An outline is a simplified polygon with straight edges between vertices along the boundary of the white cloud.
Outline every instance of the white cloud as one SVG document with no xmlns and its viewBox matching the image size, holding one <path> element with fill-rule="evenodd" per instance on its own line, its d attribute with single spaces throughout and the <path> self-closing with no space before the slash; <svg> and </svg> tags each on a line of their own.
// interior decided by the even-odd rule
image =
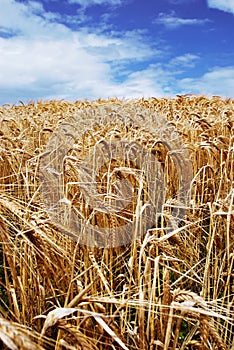
<svg viewBox="0 0 234 350">
<path fill-rule="evenodd" d="M 163 25 L 169 29 L 174 29 L 182 26 L 189 25 L 201 25 L 209 21 L 208 19 L 188 18 L 183 18 L 177 17 L 174 11 L 169 14 L 163 13 L 159 13 L 159 15 L 155 20 L 154 22 L 158 24 L 162 24 Z"/>
<path fill-rule="evenodd" d="M 160 51 L 154 41 L 150 42 L 145 31 L 137 29 L 123 32 L 110 30 L 106 31 L 92 27 L 84 21 L 83 13 L 70 17 L 65 17 L 66 23 L 72 22 L 72 29 L 62 21 L 61 14 L 46 12 L 41 4 L 32 1 L 26 2 L 17 2 L 13 0 L 1 0 L 0 35 L 0 104 L 7 103 L 14 103 L 20 100 L 24 101 L 44 99 L 63 99 L 67 100 L 105 98 L 115 96 L 129 98 L 172 95 L 192 90 L 199 93 L 205 91 L 223 95 L 233 95 L 233 69 L 226 70 L 218 68 L 205 74 L 199 79 L 186 78 L 178 82 L 178 77 L 188 69 L 193 68 L 201 57 L 189 52 L 175 57 L 168 61 L 162 56 L 168 54 L 166 45 Z M 177 25 L 184 25 L 187 20 L 179 19 L 174 15 L 173 19 L 177 18 Z M 188 24 L 198 24 L 196 20 Z M 83 21 L 82 26 L 79 21 Z"/>
<path fill-rule="evenodd" d="M 194 67 L 196 63 L 200 58 L 199 56 L 194 54 L 188 53 L 186 53 L 186 54 L 175 57 L 169 62 L 169 65 L 173 67 L 183 67 L 183 69 L 186 68 Z"/>
<path fill-rule="evenodd" d="M 82 35 L 79 35 L 79 42 L 86 48 L 88 52 L 92 53 L 95 57 L 99 57 L 108 62 L 112 61 L 116 61 L 118 63 L 123 60 L 132 60 L 137 61 L 143 60 L 147 57 L 149 58 L 155 56 L 156 54 L 160 54 L 160 51 L 153 48 L 145 42 L 144 35 L 144 31 L 136 30 L 120 32 L 113 32 L 108 36 L 102 34 L 90 33 L 86 31 L 82 31 Z"/>
<path fill-rule="evenodd" d="M 124 1 L 122 0 L 68 0 L 69 3 L 75 3 L 81 5 L 81 6 L 86 8 L 95 5 L 112 5 L 110 6 L 122 5 L 120 4 Z"/>
<path fill-rule="evenodd" d="M 213 8 L 234 14 L 234 1 L 232 0 L 207 0 L 208 6 L 208 7 Z"/>
<path fill-rule="evenodd" d="M 115 76 L 120 74 L 130 62 L 144 61 L 146 57 L 156 57 L 158 50 L 153 49 L 144 39 L 145 31 L 136 30 L 124 32 L 111 32 L 104 34 L 84 26 L 75 31 L 65 25 L 55 21 L 59 15 L 49 13 L 44 11 L 42 5 L 35 2 L 19 3 L 12 0 L 2 0 L 0 25 L 3 31 L 10 35 L 0 38 L 0 91 L 1 103 L 15 102 L 20 99 L 27 100 L 45 98 L 65 98 L 69 99 L 86 98 L 96 98 L 106 95 L 111 91 L 116 95 L 120 89 L 124 96 L 125 91 L 122 83 L 116 81 Z M 127 91 L 131 91 L 130 80 L 126 86 Z M 144 90 L 144 86 L 142 86 L 141 94 Z"/>
<path fill-rule="evenodd" d="M 97 60 L 93 56 L 89 54 L 73 40 L 65 40 L 29 41 L 25 41 L 20 38 L 13 38 L 11 41 L 2 39 L 0 43 L 3 50 L 0 57 L 1 75 L 0 81 L 4 82 L 6 87 L 14 86 L 16 87 L 36 83 L 40 85 L 43 81 L 52 84 L 58 82 L 64 83 L 72 79 L 76 79 L 82 81 L 91 76 L 94 80 L 100 77 L 101 74 L 108 72 L 108 66 Z"/>
<path fill-rule="evenodd" d="M 160 97 L 173 94 L 173 93 L 169 85 L 169 82 L 174 79 L 172 74 L 168 71 L 161 68 L 160 63 L 155 65 L 151 65 L 145 69 L 135 72 L 129 74 L 124 82 L 117 85 L 110 86 L 107 91 L 109 91 L 110 95 L 111 96 L 131 98 L 139 98 L 144 97 L 146 98 L 151 96 Z"/>
<path fill-rule="evenodd" d="M 228 67 L 214 67 L 211 71 L 207 72 L 202 76 L 198 78 L 187 78 L 183 79 L 178 83 L 178 87 L 181 89 L 181 93 L 192 93 L 214 95 L 219 95 L 225 97 L 233 97 L 234 85 L 234 66 L 230 66 Z"/>
<path fill-rule="evenodd" d="M 45 38 L 49 36 L 51 37 L 54 36 L 63 38 L 68 35 L 69 29 L 63 25 L 53 21 L 57 18 L 55 14 L 45 12 L 41 3 L 31 1 L 27 3 L 20 3 L 13 0 L 1 0 L 1 9 L 0 26 L 6 29 L 13 31 L 17 35 L 22 37 L 23 36 L 27 38 L 44 37 Z"/>
</svg>

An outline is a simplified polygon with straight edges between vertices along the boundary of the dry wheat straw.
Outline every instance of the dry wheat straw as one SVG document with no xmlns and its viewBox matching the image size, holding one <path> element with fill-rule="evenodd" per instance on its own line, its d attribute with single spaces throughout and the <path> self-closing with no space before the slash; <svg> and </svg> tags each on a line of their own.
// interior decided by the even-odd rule
<svg viewBox="0 0 234 350">
<path fill-rule="evenodd" d="M 208 98 L 204 96 L 182 95 L 172 99 L 156 98 L 125 101 L 113 99 L 106 100 L 69 102 L 53 101 L 4 106 L 0 108 L 0 199 L 1 275 L 0 288 L 1 304 L 0 335 L 3 349 L 94 349 L 140 349 L 144 350 L 177 349 L 233 349 L 234 335 L 234 276 L 233 272 L 234 254 L 234 100 L 217 97 Z M 140 144 L 150 150 L 160 163 L 163 170 L 163 181 L 167 189 L 162 208 L 162 212 L 154 226 L 146 232 L 140 232 L 140 238 L 124 247 L 116 249 L 88 249 L 75 243 L 58 224 L 51 221 L 43 205 L 39 177 L 40 160 L 55 129 L 66 120 L 79 117 L 80 126 L 84 121 L 81 116 L 89 110 L 104 110 L 99 123 L 94 123 L 88 132 L 79 138 L 65 160 L 64 188 L 68 199 L 81 216 L 93 222 L 112 229 L 113 243 L 118 237 L 118 229 L 120 224 L 135 217 L 140 223 L 142 206 L 141 198 L 147 198 L 147 192 L 139 171 L 133 164 L 129 164 L 128 180 L 133 184 L 135 198 L 128 209 L 119 217 L 101 212 L 94 212 L 82 198 L 77 177 L 79 173 L 79 157 L 99 148 L 100 140 L 108 141 L 121 138 Z M 173 208 L 179 208 L 183 206 L 176 194 L 179 190 L 179 176 L 180 152 L 170 152 L 153 130 L 158 123 L 157 116 L 165 118 L 171 127 L 175 127 L 183 142 L 183 148 L 188 151 L 192 164 L 193 176 L 188 193 L 190 200 L 186 205 L 185 214 L 179 225 L 172 214 Z M 113 162 L 102 167 L 99 176 L 101 194 L 111 196 L 109 180 L 116 168 L 126 167 L 125 162 Z M 111 125 L 106 113 L 113 109 L 121 114 L 125 110 L 129 124 L 124 126 L 116 117 Z M 56 322 L 47 325 L 51 312 L 58 312 Z M 173 224 L 173 230 L 168 234 L 166 228 L 168 223 Z M 148 117 L 151 121 L 147 129 L 145 125 Z M 68 315 L 65 311 L 73 309 L 74 313 Z M 155 192 L 154 201 L 159 200 Z M 170 135 L 170 127 L 166 133 Z"/>
</svg>

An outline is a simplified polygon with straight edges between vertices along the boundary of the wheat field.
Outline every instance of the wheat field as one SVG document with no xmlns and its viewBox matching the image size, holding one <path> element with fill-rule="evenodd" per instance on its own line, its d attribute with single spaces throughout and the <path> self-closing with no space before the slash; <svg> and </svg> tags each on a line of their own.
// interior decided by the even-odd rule
<svg viewBox="0 0 234 350">
<path fill-rule="evenodd" d="M 133 100 L 105 100 L 68 102 L 64 101 L 41 101 L 0 107 L 0 332 L 0 349 L 76 350 L 139 349 L 143 350 L 234 349 L 234 100 L 214 96 L 210 98 L 204 96 L 182 95 L 175 98 L 156 98 Z M 48 146 L 57 148 L 51 139 L 54 135 L 63 141 L 61 125 L 66 125 L 68 119 L 70 123 L 66 136 L 68 140 L 73 120 L 77 125 L 77 136 L 70 149 L 63 161 L 63 186 L 67 200 L 80 219 L 78 228 L 71 233 L 69 224 L 66 229 L 48 211 L 47 198 L 51 202 L 56 197 L 57 175 L 53 173 L 43 193 L 40 171 L 47 156 Z M 86 226 L 91 238 L 92 227 L 100 227 L 101 234 L 93 240 L 103 244 L 88 246 L 86 241 L 75 239 Z M 121 216 L 106 209 L 123 202 L 115 199 L 118 188 L 113 186 L 121 179 L 120 197 L 130 198 Z M 150 164 L 143 178 L 141 169 L 143 162 L 139 155 L 143 149 L 150 154 Z M 97 174 L 91 175 L 93 163 L 101 157 L 105 158 Z M 120 151 L 113 147 L 115 155 L 108 163 L 109 145 L 114 139 L 113 145 L 121 144 Z M 162 174 L 156 187 L 150 187 L 158 168 L 155 164 L 159 164 Z M 135 237 L 126 238 L 130 229 L 123 230 L 127 223 L 137 222 L 133 229 Z M 120 156 L 128 145 L 132 146 L 129 160 Z M 84 160 L 92 166 L 90 172 L 84 172 Z M 104 204 L 104 210 L 93 209 Z M 164 187 L 163 197 L 157 193 Z M 128 181 L 133 188 L 129 193 Z M 110 185 L 110 173 L 114 179 Z M 185 165 L 182 155 L 187 157 Z M 183 215 L 176 216 L 182 209 Z"/>
</svg>

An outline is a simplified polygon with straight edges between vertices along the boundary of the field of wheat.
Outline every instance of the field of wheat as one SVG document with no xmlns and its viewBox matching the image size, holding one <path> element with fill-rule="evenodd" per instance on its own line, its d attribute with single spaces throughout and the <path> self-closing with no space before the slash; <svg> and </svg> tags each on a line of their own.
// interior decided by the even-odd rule
<svg viewBox="0 0 234 350">
<path fill-rule="evenodd" d="M 1 106 L 0 111 L 0 349 L 76 350 L 139 349 L 143 350 L 234 349 L 234 100 L 212 97 L 183 95 L 175 98 L 156 98 L 125 101 L 115 99 L 77 102 L 53 101 Z M 66 213 L 58 210 L 55 216 L 50 215 L 48 207 L 60 194 L 56 192 L 59 167 L 51 175 L 50 181 L 43 185 L 43 161 L 54 163 L 52 158 L 47 158 L 48 149 L 56 148 L 55 139 L 64 142 L 64 151 L 59 154 L 62 159 L 62 178 L 66 199 L 71 211 L 78 213 L 80 220 L 76 228 L 60 224 L 67 220 Z M 114 184 L 122 178 L 121 196 L 131 199 L 120 216 L 106 209 L 123 203 L 109 195 L 110 173 Z M 150 151 L 150 165 L 142 178 L 140 155 Z M 91 173 L 94 161 L 105 157 L 94 179 Z M 156 163 L 160 166 L 162 176 L 156 187 L 149 187 L 156 177 Z M 76 134 L 71 147 L 67 147 L 73 122 L 77 124 Z M 92 227 L 100 227 L 100 235 L 95 233 L 91 245 L 83 237 L 91 237 Z M 120 156 L 130 144 L 132 153 L 127 160 Z M 68 125 L 67 119 L 70 123 L 65 138 L 60 125 Z M 133 226 L 126 226 L 125 222 L 135 223 L 133 235 L 127 236 Z M 84 159 L 90 166 L 90 172 L 84 171 Z M 87 229 L 79 242 L 79 231 Z M 106 156 L 112 152 L 115 156 L 111 160 Z M 112 150 L 108 145 L 114 140 Z M 127 182 L 132 184 L 130 193 Z M 160 188 L 165 189 L 159 197 Z M 102 201 L 106 206 L 101 210 Z M 63 215 L 62 221 L 57 219 Z"/>
</svg>

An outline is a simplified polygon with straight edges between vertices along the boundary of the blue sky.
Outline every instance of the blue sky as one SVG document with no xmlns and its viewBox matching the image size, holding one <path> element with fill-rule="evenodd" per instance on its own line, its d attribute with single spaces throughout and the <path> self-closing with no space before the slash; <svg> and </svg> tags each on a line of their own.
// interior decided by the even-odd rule
<svg viewBox="0 0 234 350">
<path fill-rule="evenodd" d="M 32 1 L 20 0 L 1 0 L 0 13 L 0 104 L 15 103 L 20 100 L 26 103 L 32 100 L 64 99 L 68 100 L 106 98 L 111 97 L 127 98 L 151 97 L 173 97 L 177 94 L 191 94 L 219 95 L 223 97 L 234 97 L 234 0 L 65 0 L 36 0 Z"/>
</svg>

